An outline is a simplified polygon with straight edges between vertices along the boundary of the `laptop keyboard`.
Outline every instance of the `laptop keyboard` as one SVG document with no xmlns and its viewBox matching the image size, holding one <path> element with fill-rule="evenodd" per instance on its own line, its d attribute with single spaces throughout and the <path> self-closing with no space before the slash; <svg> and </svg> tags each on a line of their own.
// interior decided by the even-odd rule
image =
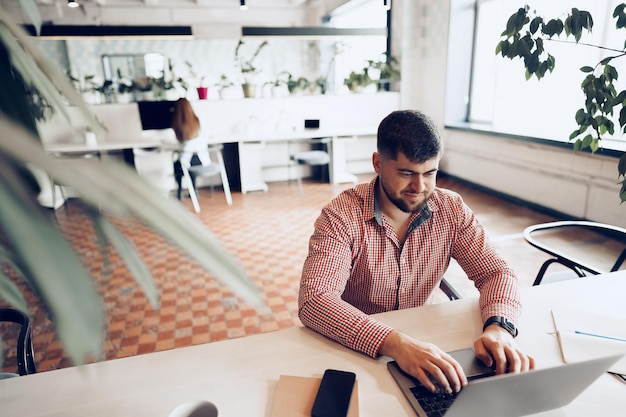
<svg viewBox="0 0 626 417">
<path fill-rule="evenodd" d="M 456 397 L 457 393 L 448 394 L 444 393 L 434 394 L 421 385 L 419 385 L 411 388 L 411 392 L 426 413 L 428 417 L 439 417 L 443 416 Z"/>
</svg>

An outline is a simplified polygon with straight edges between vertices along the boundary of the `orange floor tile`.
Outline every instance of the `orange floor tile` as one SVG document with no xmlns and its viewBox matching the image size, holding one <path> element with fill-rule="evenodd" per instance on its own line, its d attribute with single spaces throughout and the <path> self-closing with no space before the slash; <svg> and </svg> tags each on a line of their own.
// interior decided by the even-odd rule
<svg viewBox="0 0 626 417">
<path fill-rule="evenodd" d="M 113 219 L 115 224 L 131 239 L 153 274 L 160 294 L 161 309 L 154 311 L 115 252 L 109 249 L 109 263 L 105 264 L 90 224 L 77 201 L 72 199 L 55 213 L 60 228 L 74 245 L 92 274 L 103 296 L 108 325 L 103 359 L 113 359 L 272 331 L 301 325 L 297 316 L 297 294 L 300 275 L 314 221 L 324 204 L 350 184 L 337 186 L 309 181 L 304 182 L 304 193 L 300 195 L 295 181 L 291 183 L 270 183 L 269 192 L 233 193 L 233 206 L 227 206 L 222 192 L 217 191 L 211 196 L 209 189 L 201 189 L 199 195 L 202 211 L 198 216 L 235 259 L 240 262 L 263 294 L 265 306 L 256 310 L 238 299 L 207 272 L 150 230 L 134 220 Z M 442 177 L 438 184 L 459 191 L 483 222 L 494 242 L 517 271 L 522 285 L 530 285 L 541 264 L 548 257 L 524 242 L 521 232 L 527 225 L 554 220 L 548 216 Z M 64 353 L 44 308 L 34 295 L 25 290 L 34 324 L 35 358 L 40 372 L 71 366 L 71 362 Z M 453 263 L 445 277 L 465 296 L 474 296 L 475 290 Z M 15 350 L 10 348 L 15 330 L 0 328 L 7 345 L 5 352 L 5 369 L 10 371 L 14 363 Z M 192 202 L 187 198 L 180 202 L 193 214 Z M 606 248 L 600 241 L 598 251 L 604 253 Z M 372 175 L 361 176 L 360 181 L 368 181 Z"/>
</svg>

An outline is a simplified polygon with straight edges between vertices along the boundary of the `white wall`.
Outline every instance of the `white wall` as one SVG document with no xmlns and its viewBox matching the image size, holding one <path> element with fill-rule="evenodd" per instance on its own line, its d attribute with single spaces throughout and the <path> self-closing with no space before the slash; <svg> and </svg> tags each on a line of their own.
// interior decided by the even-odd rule
<svg viewBox="0 0 626 417">
<path fill-rule="evenodd" d="M 444 172 L 511 196 L 575 217 L 604 222 L 626 227 L 626 205 L 620 205 L 617 180 L 617 158 L 585 153 L 575 153 L 571 150 L 473 132 L 443 128 L 445 103 L 448 20 L 449 16 L 449 2 L 433 0 L 394 0 L 394 16 L 392 25 L 394 46 L 401 54 L 403 79 L 401 89 L 401 107 L 419 109 L 433 117 L 440 125 L 446 148 L 441 167 Z"/>
<path fill-rule="evenodd" d="M 283 97 L 247 99 L 209 100 L 193 101 L 193 106 L 204 128 L 209 129 L 211 135 L 219 139 L 219 135 L 233 136 L 239 134 L 258 134 L 304 130 L 304 119 L 320 119 L 320 129 L 333 128 L 377 127 L 380 122 L 391 110 L 398 107 L 399 94 L 394 92 L 375 93 L 324 95 L 294 95 Z"/>
</svg>

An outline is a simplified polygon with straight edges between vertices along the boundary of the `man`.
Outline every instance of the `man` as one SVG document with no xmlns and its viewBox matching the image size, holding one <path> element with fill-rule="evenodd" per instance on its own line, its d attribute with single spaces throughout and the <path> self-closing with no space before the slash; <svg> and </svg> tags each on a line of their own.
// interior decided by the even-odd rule
<svg viewBox="0 0 626 417">
<path fill-rule="evenodd" d="M 368 184 L 361 184 L 342 193 L 325 207 L 316 221 L 303 269 L 299 295 L 299 316 L 303 324 L 348 347 L 374 357 L 385 355 L 395 359 L 401 368 L 414 376 L 426 387 L 434 391 L 458 392 L 468 381 L 459 363 L 435 345 L 415 339 L 373 319 L 368 315 L 391 310 L 415 307 L 429 302 L 452 258 L 456 260 L 479 290 L 481 315 L 485 324 L 482 335 L 473 343 L 476 354 L 487 366 L 495 365 L 497 374 L 524 371 L 534 367 L 534 360 L 518 349 L 514 340 L 521 307 L 516 276 L 489 242 L 483 228 L 457 193 L 436 187 L 436 177 L 443 146 L 437 129 L 428 117 L 418 111 L 394 111 L 382 121 L 378 130 L 377 149 L 372 158 L 377 177 Z M 431 378 L 439 383 L 437 388 Z"/>
</svg>

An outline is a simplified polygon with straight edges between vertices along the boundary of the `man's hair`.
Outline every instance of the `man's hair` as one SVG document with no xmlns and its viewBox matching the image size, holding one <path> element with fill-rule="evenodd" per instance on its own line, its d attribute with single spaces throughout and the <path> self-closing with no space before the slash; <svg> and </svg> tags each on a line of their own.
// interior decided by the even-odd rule
<svg viewBox="0 0 626 417">
<path fill-rule="evenodd" d="M 419 111 L 409 110 L 399 110 L 391 113 L 383 119 L 379 126 L 377 136 L 377 148 L 379 155 L 396 160 L 400 151 L 411 161 L 417 163 L 423 163 L 431 158 L 439 156 L 443 151 L 443 145 L 438 130 L 432 120 L 427 116 Z"/>
</svg>

